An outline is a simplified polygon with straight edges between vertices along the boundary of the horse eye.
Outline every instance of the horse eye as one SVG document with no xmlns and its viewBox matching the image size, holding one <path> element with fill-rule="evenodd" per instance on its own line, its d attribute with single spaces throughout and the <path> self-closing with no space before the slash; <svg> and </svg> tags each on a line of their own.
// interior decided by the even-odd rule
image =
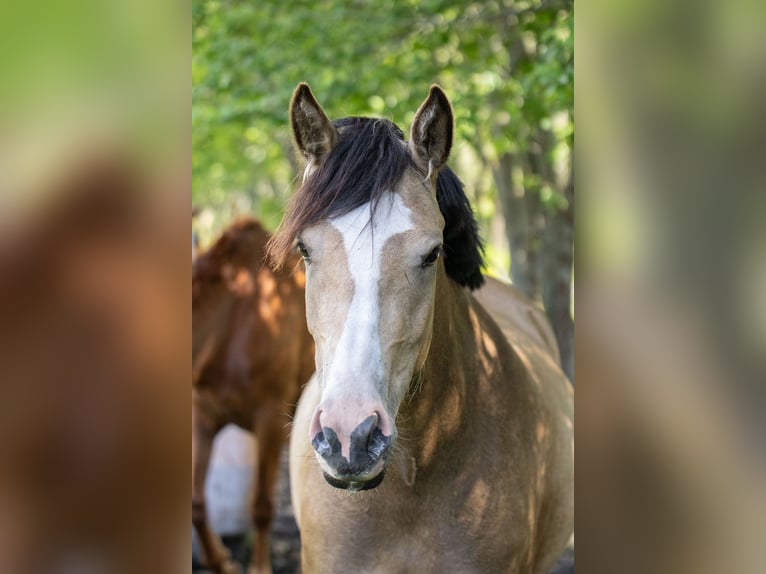
<svg viewBox="0 0 766 574">
<path fill-rule="evenodd" d="M 297 242 L 297 249 L 305 261 L 306 259 L 307 263 L 310 259 L 310 257 L 309 252 L 305 245 L 301 242 Z"/>
<path fill-rule="evenodd" d="M 440 255 L 442 251 L 442 246 L 437 246 L 426 256 L 421 264 L 422 268 L 426 268 L 432 266 L 436 261 Z"/>
</svg>

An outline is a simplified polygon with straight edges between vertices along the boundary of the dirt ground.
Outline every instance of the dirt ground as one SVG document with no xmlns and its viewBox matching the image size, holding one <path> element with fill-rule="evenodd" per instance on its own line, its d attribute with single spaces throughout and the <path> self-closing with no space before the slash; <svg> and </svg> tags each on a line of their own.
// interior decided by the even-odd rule
<svg viewBox="0 0 766 574">
<path fill-rule="evenodd" d="M 271 550 L 273 574 L 300 574 L 300 535 L 294 519 L 291 503 L 287 456 L 286 448 L 282 454 L 280 476 L 277 486 L 276 501 L 276 516 L 272 527 L 271 542 Z M 242 537 L 224 540 L 232 553 L 243 565 L 247 564 L 249 557 L 249 550 L 248 545 L 251 539 Z M 570 549 L 564 553 L 550 574 L 574 574 L 574 552 Z M 200 574 L 206 571 L 198 570 Z M 246 565 L 242 571 L 246 572 Z"/>
</svg>

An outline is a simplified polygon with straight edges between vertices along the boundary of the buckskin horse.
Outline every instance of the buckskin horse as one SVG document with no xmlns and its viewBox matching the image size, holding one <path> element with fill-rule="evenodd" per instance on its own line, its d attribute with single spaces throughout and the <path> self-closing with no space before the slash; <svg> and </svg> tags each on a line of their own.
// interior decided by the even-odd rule
<svg viewBox="0 0 766 574">
<path fill-rule="evenodd" d="M 270 572 L 269 531 L 273 515 L 273 493 L 278 471 L 281 448 L 287 438 L 287 429 L 301 389 L 314 371 L 313 342 L 306 328 L 304 291 L 305 277 L 297 257 L 287 273 L 276 273 L 265 262 L 265 246 L 269 237 L 259 223 L 252 220 L 243 220 L 229 227 L 207 252 L 201 254 L 194 260 L 192 278 L 193 366 L 193 471 L 192 518 L 209 568 L 218 573 L 237 571 L 219 539 L 211 530 L 207 520 L 204 497 L 204 485 L 214 436 L 224 425 L 232 423 L 254 432 L 257 442 L 255 487 L 253 513 L 256 536 L 250 571 L 260 574 Z"/>
<path fill-rule="evenodd" d="M 453 108 L 441 88 L 434 86 L 414 117 L 408 143 L 401 130 L 388 120 L 354 117 L 331 122 L 306 84 L 298 85 L 289 107 L 295 144 L 307 161 L 304 176 L 268 249 L 274 265 L 285 262 L 296 245 L 306 264 L 306 306 L 308 325 L 316 344 L 316 374 L 304 391 L 295 415 L 290 451 L 292 498 L 302 538 L 302 573 L 413 572 L 546 572 L 573 534 L 573 389 L 558 364 L 558 354 L 544 315 L 519 293 L 481 275 L 482 251 L 475 220 L 459 179 L 446 165 L 452 142 Z"/>
</svg>

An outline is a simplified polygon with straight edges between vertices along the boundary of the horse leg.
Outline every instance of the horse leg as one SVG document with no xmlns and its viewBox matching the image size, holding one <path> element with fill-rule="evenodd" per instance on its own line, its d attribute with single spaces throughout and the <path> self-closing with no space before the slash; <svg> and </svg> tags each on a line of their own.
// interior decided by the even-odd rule
<svg viewBox="0 0 766 574">
<path fill-rule="evenodd" d="M 256 472 L 253 508 L 253 521 L 255 528 L 255 541 L 254 550 L 248 574 L 271 574 L 270 547 L 270 529 L 274 512 L 274 489 L 278 473 L 280 455 L 285 433 L 283 419 L 278 415 L 280 407 L 274 407 L 259 409 L 256 418 L 255 430 L 256 438 Z"/>
<path fill-rule="evenodd" d="M 192 443 L 193 457 L 192 480 L 192 522 L 198 536 L 203 552 L 203 557 L 208 568 L 217 574 L 236 574 L 239 570 L 235 563 L 231 561 L 228 552 L 215 532 L 210 528 L 207 517 L 205 498 L 205 483 L 215 432 L 211 426 L 202 423 L 199 416 L 194 412 L 193 419 L 193 432 Z"/>
</svg>

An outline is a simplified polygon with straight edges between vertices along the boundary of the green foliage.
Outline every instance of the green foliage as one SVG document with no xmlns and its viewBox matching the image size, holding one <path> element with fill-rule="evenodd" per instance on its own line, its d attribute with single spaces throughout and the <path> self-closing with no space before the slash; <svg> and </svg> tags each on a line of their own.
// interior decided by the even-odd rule
<svg viewBox="0 0 766 574">
<path fill-rule="evenodd" d="M 406 129 L 432 82 L 441 83 L 451 98 L 456 112 L 456 157 L 472 149 L 478 160 L 467 168 L 486 172 L 504 151 L 525 151 L 531 132 L 556 118 L 564 126 L 555 133 L 559 145 L 571 146 L 573 107 L 573 18 L 571 2 L 434 0 L 353 0 L 278 1 L 194 0 L 193 5 L 193 201 L 222 214 L 218 225 L 244 206 L 272 227 L 278 223 L 297 168 L 293 163 L 287 112 L 290 95 L 298 81 L 308 81 L 331 117 L 350 115 L 383 115 Z M 464 180 L 486 183 L 488 178 L 460 171 Z M 556 202 L 557 192 L 547 191 L 547 202 Z M 470 190 L 476 199 L 492 190 Z M 494 215 L 484 213 L 484 222 Z"/>
</svg>

